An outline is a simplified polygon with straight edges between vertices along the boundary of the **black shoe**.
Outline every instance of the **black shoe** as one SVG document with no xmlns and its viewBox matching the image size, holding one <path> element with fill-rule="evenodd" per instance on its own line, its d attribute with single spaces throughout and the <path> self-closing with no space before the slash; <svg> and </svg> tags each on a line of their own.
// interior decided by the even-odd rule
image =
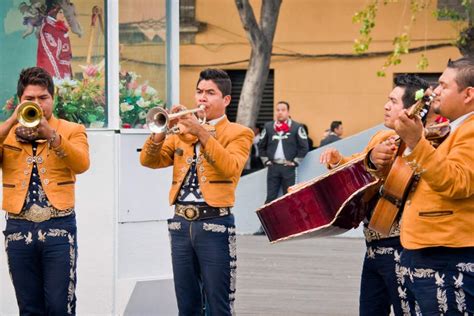
<svg viewBox="0 0 474 316">
<path fill-rule="evenodd" d="M 266 235 L 265 232 L 261 226 L 258 231 L 252 234 L 255 236 L 262 236 Z"/>
</svg>

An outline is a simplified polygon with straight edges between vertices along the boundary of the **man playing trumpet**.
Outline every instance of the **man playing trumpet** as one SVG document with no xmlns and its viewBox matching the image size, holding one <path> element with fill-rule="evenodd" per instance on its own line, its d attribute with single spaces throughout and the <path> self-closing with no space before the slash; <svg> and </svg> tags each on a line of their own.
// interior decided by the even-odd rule
<svg viewBox="0 0 474 316">
<path fill-rule="evenodd" d="M 188 114 L 176 118 L 180 134 L 153 133 L 145 142 L 140 158 L 141 165 L 151 168 L 163 168 L 173 165 L 173 178 L 169 197 L 170 203 L 175 205 L 175 216 L 167 221 L 171 240 L 171 251 L 176 295 L 180 315 L 201 315 L 203 308 L 203 292 L 211 315 L 232 315 L 235 295 L 236 258 L 234 216 L 230 213 L 235 199 L 235 190 L 244 166 L 248 158 L 254 135 L 251 130 L 238 124 L 229 122 L 224 112 L 231 99 L 231 82 L 226 72 L 216 69 L 206 69 L 200 73 L 195 95 L 196 105 L 203 105 L 208 124 L 215 129 L 211 131 L 203 126 L 194 115 Z M 172 113 L 182 106 L 172 107 Z"/>
<path fill-rule="evenodd" d="M 51 77 L 43 68 L 33 67 L 22 71 L 18 80 L 17 95 L 21 102 L 30 101 L 28 108 L 21 112 L 18 107 L 10 118 L 0 126 L 0 159 L 3 175 L 3 208 L 7 213 L 7 222 L 5 232 L 5 245 L 10 273 L 21 315 L 62 315 L 75 314 L 76 298 L 75 294 L 76 278 L 76 261 L 77 257 L 76 222 L 74 208 L 74 195 L 76 175 L 85 172 L 89 167 L 89 152 L 86 132 L 84 126 L 53 117 L 53 107 L 54 85 Z"/>
</svg>

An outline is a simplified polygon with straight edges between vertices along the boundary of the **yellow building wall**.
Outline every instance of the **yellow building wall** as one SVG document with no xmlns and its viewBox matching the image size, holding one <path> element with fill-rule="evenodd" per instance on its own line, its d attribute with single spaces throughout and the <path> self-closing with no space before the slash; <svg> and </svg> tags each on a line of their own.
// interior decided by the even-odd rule
<svg viewBox="0 0 474 316">
<path fill-rule="evenodd" d="M 308 125 L 310 135 L 317 145 L 321 136 L 332 120 L 342 120 L 346 136 L 356 133 L 383 122 L 383 106 L 392 87 L 393 74 L 405 72 L 421 72 L 416 66 L 422 53 L 414 53 L 403 57 L 401 64 L 386 70 L 386 77 L 377 77 L 376 72 L 380 70 L 385 61 L 385 57 L 365 59 L 302 59 L 283 57 L 272 57 L 271 67 L 275 72 L 274 101 L 285 100 L 291 104 L 291 114 L 294 119 Z M 353 53 L 353 41 L 358 35 L 359 25 L 352 24 L 352 17 L 356 11 L 361 10 L 368 1 L 362 0 L 283 0 L 281 7 L 273 47 L 273 53 L 302 53 L 306 54 Z M 209 64 L 249 59 L 250 47 L 233 0 L 196 0 L 196 19 L 207 24 L 207 28 L 196 35 L 195 45 L 180 45 L 180 103 L 193 107 L 194 103 L 194 91 L 199 72 Z M 379 10 L 370 51 L 380 51 L 391 50 L 393 37 L 402 32 L 410 17 L 409 1 L 399 1 L 399 3 L 382 6 Z M 431 7 L 419 15 L 411 31 L 412 42 L 411 47 L 448 42 L 456 37 L 457 31 L 450 22 L 436 20 L 432 14 L 436 7 L 436 1 L 431 1 Z M 422 72 L 443 72 L 448 58 L 457 58 L 461 55 L 454 46 L 440 49 L 427 51 L 424 53 L 428 58 L 430 66 Z M 247 63 L 243 62 L 232 66 L 218 66 L 224 69 L 247 69 Z M 258 19 L 261 1 L 251 1 Z"/>
</svg>

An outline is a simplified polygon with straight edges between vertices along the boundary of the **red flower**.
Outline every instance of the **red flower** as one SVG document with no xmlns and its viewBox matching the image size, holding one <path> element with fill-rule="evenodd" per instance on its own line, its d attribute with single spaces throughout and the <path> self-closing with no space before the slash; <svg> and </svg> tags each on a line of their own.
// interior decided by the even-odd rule
<svg viewBox="0 0 474 316">
<path fill-rule="evenodd" d="M 127 123 L 123 123 L 122 126 L 124 128 L 131 128 L 132 127 L 131 124 Z"/>
</svg>

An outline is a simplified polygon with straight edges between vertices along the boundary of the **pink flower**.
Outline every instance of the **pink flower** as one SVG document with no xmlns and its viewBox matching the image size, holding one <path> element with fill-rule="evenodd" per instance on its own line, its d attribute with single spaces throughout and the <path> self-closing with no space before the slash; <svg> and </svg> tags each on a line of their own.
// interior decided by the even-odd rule
<svg viewBox="0 0 474 316">
<path fill-rule="evenodd" d="M 141 87 L 142 95 L 146 93 L 148 86 L 147 84 L 143 84 Z"/>
<path fill-rule="evenodd" d="M 134 90 L 138 87 L 138 83 L 135 81 L 131 81 L 133 82 L 128 83 L 128 87 L 126 87 L 130 90 Z"/>
<path fill-rule="evenodd" d="M 99 69 L 97 65 L 88 65 L 85 70 L 85 74 L 89 77 L 93 77 L 97 75 L 99 71 Z"/>
</svg>

